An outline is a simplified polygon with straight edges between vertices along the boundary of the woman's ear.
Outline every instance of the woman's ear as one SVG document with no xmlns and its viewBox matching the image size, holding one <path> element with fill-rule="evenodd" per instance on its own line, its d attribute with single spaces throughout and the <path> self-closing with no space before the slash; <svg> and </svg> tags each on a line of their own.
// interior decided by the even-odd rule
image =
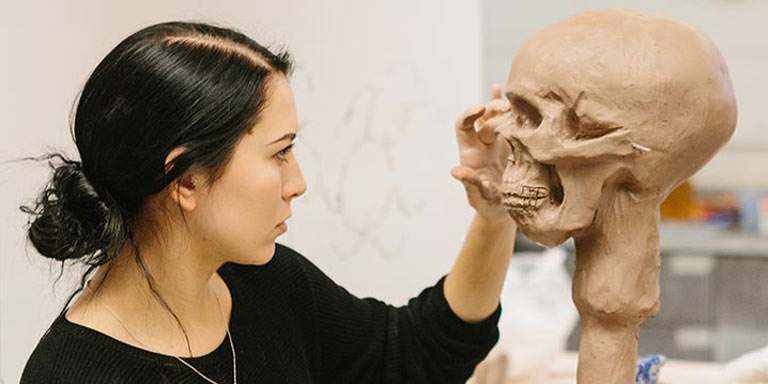
<svg viewBox="0 0 768 384">
<path fill-rule="evenodd" d="M 174 182 L 169 185 L 169 194 L 174 204 L 188 211 L 194 210 L 200 197 L 200 192 L 202 185 L 201 180 L 201 176 L 194 172 L 186 172 L 179 178 L 178 182 Z M 171 151 L 167 157 L 165 163 L 165 173 L 169 172 L 173 166 L 171 162 L 187 149 L 184 147 L 179 147 Z"/>
</svg>

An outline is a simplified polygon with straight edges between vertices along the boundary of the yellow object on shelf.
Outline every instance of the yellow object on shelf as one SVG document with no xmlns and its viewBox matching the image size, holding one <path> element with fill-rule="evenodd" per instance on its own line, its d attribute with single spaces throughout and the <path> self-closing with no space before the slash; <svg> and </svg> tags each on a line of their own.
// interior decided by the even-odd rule
<svg viewBox="0 0 768 384">
<path fill-rule="evenodd" d="M 693 197 L 693 191 L 690 183 L 686 181 L 673 190 L 661 205 L 661 218 L 664 220 L 689 220 L 695 218 L 697 210 L 697 205 Z"/>
</svg>

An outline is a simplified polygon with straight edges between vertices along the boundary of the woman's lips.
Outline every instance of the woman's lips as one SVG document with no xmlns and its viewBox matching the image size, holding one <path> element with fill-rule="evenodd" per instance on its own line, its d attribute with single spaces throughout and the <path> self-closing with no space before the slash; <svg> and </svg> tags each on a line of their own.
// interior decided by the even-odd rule
<svg viewBox="0 0 768 384">
<path fill-rule="evenodd" d="M 281 230 L 283 232 L 287 231 L 287 220 L 293 215 L 288 215 L 288 217 L 282 222 L 276 225 L 276 228 Z"/>
</svg>

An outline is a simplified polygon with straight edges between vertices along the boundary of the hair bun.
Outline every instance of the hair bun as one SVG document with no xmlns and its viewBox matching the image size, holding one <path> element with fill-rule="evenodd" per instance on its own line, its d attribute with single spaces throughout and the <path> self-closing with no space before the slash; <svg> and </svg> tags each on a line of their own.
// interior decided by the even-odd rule
<svg viewBox="0 0 768 384">
<path fill-rule="evenodd" d="M 70 160 L 59 154 L 47 155 L 48 160 L 56 156 L 63 164 L 48 163 L 53 170 L 53 177 L 32 205 L 19 207 L 23 212 L 33 215 L 28 231 L 28 236 L 39 253 L 46 257 L 62 261 L 66 260 L 86 258 L 88 264 L 98 264 L 105 259 L 104 251 L 122 243 L 125 226 L 120 212 L 108 194 L 99 192 L 86 176 L 79 161 Z"/>
</svg>

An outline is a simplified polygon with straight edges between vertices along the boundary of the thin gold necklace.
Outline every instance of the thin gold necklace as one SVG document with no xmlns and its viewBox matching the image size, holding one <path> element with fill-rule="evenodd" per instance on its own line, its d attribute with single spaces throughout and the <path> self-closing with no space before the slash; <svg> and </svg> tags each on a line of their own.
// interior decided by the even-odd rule
<svg viewBox="0 0 768 384">
<path fill-rule="evenodd" d="M 99 299 L 90 287 L 90 280 L 86 286 L 86 287 L 91 293 L 93 298 L 97 300 L 98 303 L 106 308 L 118 321 L 125 330 L 134 340 L 147 349 L 151 351 L 156 350 L 148 346 L 142 342 L 132 333 L 127 325 L 113 309 Z M 219 307 L 219 313 L 226 327 L 229 342 L 233 358 L 233 383 L 237 384 L 236 355 L 230 331 L 227 323 L 224 317 L 220 302 L 217 295 L 215 293 L 215 298 Z M 207 377 L 198 370 L 178 356 L 172 354 L 172 356 L 195 372 L 204 379 L 213 384 L 218 384 L 218 383 Z"/>
</svg>

